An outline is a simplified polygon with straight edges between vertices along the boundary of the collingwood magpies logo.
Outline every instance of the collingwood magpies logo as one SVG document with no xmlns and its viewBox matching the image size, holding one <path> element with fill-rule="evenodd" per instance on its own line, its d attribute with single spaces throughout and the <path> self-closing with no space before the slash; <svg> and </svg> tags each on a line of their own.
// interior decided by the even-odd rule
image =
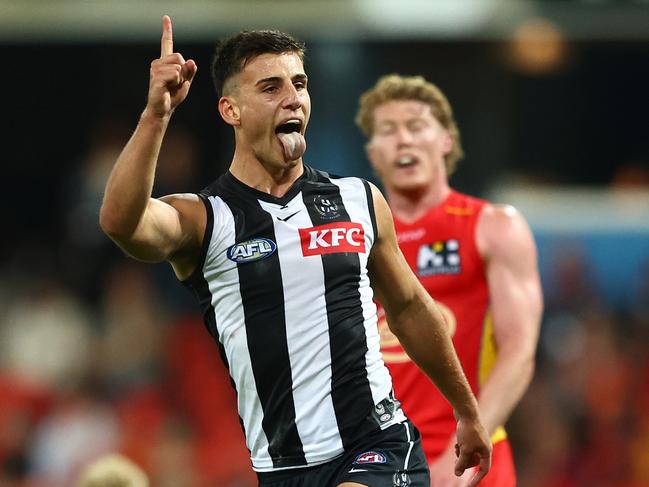
<svg viewBox="0 0 649 487">
<path fill-rule="evenodd" d="M 417 273 L 421 276 L 428 276 L 442 274 L 457 274 L 461 272 L 461 261 L 459 251 L 459 242 L 455 239 L 451 239 L 446 241 L 437 241 L 430 244 L 422 245 L 419 249 L 417 257 Z"/>
<path fill-rule="evenodd" d="M 322 218 L 327 219 L 333 219 L 339 216 L 340 212 L 339 213 L 338 205 L 331 199 L 323 197 L 318 195 L 314 197 L 313 202 L 315 209 Z"/>
</svg>

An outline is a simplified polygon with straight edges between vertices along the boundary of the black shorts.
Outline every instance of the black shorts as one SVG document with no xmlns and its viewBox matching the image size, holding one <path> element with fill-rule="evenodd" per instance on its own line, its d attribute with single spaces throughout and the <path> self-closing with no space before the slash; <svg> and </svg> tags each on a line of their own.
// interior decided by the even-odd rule
<svg viewBox="0 0 649 487">
<path fill-rule="evenodd" d="M 392 426 L 361 442 L 355 447 L 334 460 L 318 466 L 265 473 L 258 471 L 259 487 L 334 487 L 344 482 L 355 482 L 373 487 L 430 487 L 430 480 L 427 462 L 421 444 L 421 435 L 409 420 Z"/>
</svg>

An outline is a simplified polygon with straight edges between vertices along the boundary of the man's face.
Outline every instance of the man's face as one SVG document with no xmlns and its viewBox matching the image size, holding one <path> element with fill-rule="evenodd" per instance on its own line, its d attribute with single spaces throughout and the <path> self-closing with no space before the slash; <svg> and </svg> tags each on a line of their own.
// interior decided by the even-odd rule
<svg viewBox="0 0 649 487">
<path fill-rule="evenodd" d="M 403 192 L 420 191 L 431 184 L 437 178 L 446 176 L 444 157 L 452 148 L 452 138 L 433 115 L 430 106 L 424 102 L 413 100 L 392 100 L 379 105 L 374 112 L 373 135 L 367 146 L 369 159 L 387 189 Z"/>
<path fill-rule="evenodd" d="M 301 59 L 297 54 L 291 52 L 279 54 L 262 54 L 249 61 L 238 75 L 237 84 L 233 91 L 233 96 L 240 110 L 240 138 L 237 143 L 242 144 L 252 151 L 258 160 L 275 167 L 282 168 L 301 159 L 306 147 L 304 135 L 309 118 L 311 106 L 307 85 L 307 79 Z"/>
</svg>

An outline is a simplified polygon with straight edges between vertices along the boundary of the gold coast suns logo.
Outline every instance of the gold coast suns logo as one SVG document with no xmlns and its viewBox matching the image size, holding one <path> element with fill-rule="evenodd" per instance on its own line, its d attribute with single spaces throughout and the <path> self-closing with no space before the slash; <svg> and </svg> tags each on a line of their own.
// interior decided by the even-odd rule
<svg viewBox="0 0 649 487">
<path fill-rule="evenodd" d="M 392 333 L 389 327 L 383 310 L 381 310 L 379 315 L 378 326 L 381 349 L 383 356 L 383 360 L 387 363 L 400 363 L 409 362 L 410 358 L 403 349 L 400 344 L 397 337 Z M 436 304 L 441 313 L 448 328 L 449 334 L 452 338 L 455 333 L 456 329 L 456 319 L 454 314 L 450 308 L 436 300 Z"/>
</svg>

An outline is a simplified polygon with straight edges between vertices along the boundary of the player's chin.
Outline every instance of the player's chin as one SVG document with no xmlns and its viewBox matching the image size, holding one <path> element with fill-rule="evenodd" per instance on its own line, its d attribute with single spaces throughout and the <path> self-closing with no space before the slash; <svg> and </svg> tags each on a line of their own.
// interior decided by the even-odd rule
<svg viewBox="0 0 649 487">
<path fill-rule="evenodd" d="M 424 178 L 413 176 L 398 176 L 393 178 L 393 186 L 401 191 L 410 192 L 419 191 L 424 188 L 429 184 Z"/>
</svg>

